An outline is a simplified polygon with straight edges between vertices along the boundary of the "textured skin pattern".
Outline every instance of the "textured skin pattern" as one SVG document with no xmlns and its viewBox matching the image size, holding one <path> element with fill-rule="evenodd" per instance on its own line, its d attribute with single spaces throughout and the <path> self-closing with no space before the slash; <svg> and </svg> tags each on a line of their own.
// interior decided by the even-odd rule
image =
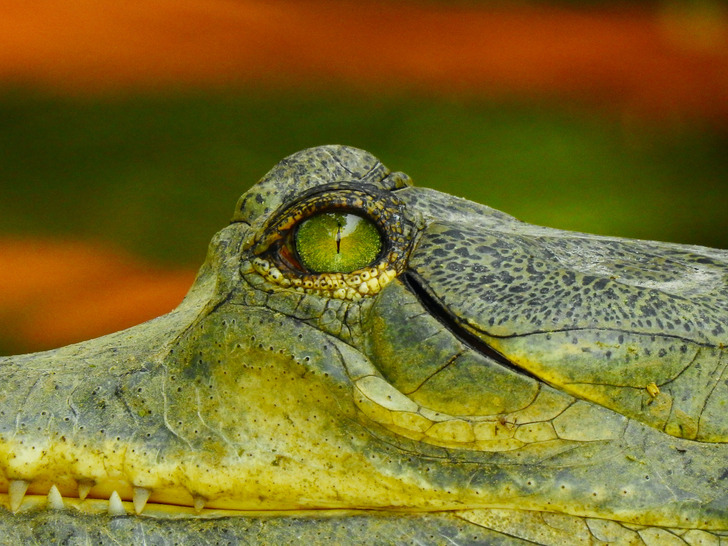
<svg viewBox="0 0 728 546">
<path fill-rule="evenodd" d="M 456 221 L 442 221 L 442 200 L 447 202 L 451 215 L 472 210 L 473 204 L 429 191 L 426 201 L 419 192 L 412 205 L 430 220 L 408 265 L 426 288 L 462 327 L 469 329 L 525 369 L 580 396 L 598 400 L 601 404 L 678 436 L 713 441 L 726 441 L 728 434 L 724 405 L 728 399 L 728 384 L 721 380 L 728 362 L 726 353 L 728 301 L 727 251 L 662 243 L 589 236 L 527 225 L 505 215 L 490 215 L 485 207 L 476 226 Z M 659 387 L 657 398 L 646 391 L 650 383 Z"/>
<path fill-rule="evenodd" d="M 160 520 L 147 519 L 142 526 L 134 518 L 99 516 L 93 517 L 46 511 L 36 515 L 19 516 L 9 525 L 2 527 L 4 544 L 63 544 L 68 546 L 94 544 L 119 543 L 119 537 L 123 537 L 126 544 L 166 545 L 177 544 L 213 544 L 217 545 L 258 544 L 278 545 L 321 544 L 348 544 L 354 536 L 357 542 L 374 545 L 443 544 L 464 544 L 490 546 L 529 544 L 529 541 L 519 539 L 471 524 L 457 517 L 446 514 L 439 514 L 429 517 L 414 515 L 393 516 L 388 514 L 348 515 L 320 518 L 314 516 L 285 518 L 279 517 L 226 518 L 188 521 Z"/>
<path fill-rule="evenodd" d="M 237 202 L 232 223 L 213 238 L 206 261 L 185 301 L 172 313 L 126 331 L 45 353 L 0 358 L 0 542 L 173 544 L 183 542 L 274 544 L 304 541 L 313 543 L 434 544 L 719 544 L 728 528 L 728 373 L 728 252 L 705 248 L 592 236 L 531 226 L 487 207 L 412 185 L 406 175 L 389 172 L 374 156 L 354 148 L 328 146 L 301 151 L 280 163 Z M 388 249 L 367 267 L 341 278 L 299 270 L 286 253 L 295 225 L 310 214 L 339 207 L 372 218 Z"/>
<path fill-rule="evenodd" d="M 425 232 L 419 247 L 418 259 L 409 263 L 410 267 L 426 278 L 432 291 L 444 294 L 442 302 L 461 318 L 467 317 L 484 333 L 501 337 L 527 334 L 537 331 L 573 330 L 604 327 L 648 335 L 658 335 L 713 347 L 726 338 L 725 314 L 728 310 L 728 275 L 718 258 L 725 258 L 725 253 L 715 252 L 713 259 L 702 249 L 678 249 L 666 244 L 591 238 L 554 231 L 549 234 L 542 229 L 531 235 L 527 226 L 520 230 L 514 222 L 485 231 L 444 224 Z M 476 290 L 477 298 L 468 297 Z"/>
</svg>

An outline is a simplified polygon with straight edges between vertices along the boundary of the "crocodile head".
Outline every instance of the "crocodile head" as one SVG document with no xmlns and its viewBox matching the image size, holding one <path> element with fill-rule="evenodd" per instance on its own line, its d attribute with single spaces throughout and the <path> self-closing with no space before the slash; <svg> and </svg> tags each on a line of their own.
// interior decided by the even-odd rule
<svg viewBox="0 0 728 546">
<path fill-rule="evenodd" d="M 412 185 L 406 174 L 389 171 L 369 153 L 348 147 L 328 146 L 302 151 L 282 161 L 238 201 L 231 224 L 215 235 L 196 281 L 183 303 L 169 314 L 129 330 L 52 351 L 0 359 L 0 531 L 19 540 L 118 541 L 206 539 L 278 544 L 287 540 L 452 543 L 620 541 L 625 543 L 716 540 L 728 530 L 728 349 L 728 252 L 698 247 L 593 236 L 532 226 L 485 206 Z"/>
</svg>

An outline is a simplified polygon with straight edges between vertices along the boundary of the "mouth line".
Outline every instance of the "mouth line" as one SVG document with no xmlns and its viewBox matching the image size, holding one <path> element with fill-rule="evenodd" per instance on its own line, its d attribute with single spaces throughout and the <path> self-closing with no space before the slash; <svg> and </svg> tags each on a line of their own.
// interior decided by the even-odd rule
<svg viewBox="0 0 728 546">
<path fill-rule="evenodd" d="M 0 512 L 4 510 L 17 515 L 47 510 L 66 511 L 88 516 L 137 516 L 160 519 L 212 519 L 242 517 L 260 518 L 265 517 L 340 517 L 377 514 L 379 515 L 445 513 L 457 512 L 461 509 L 449 508 L 420 509 L 382 506 L 368 508 L 344 507 L 249 509 L 217 508 L 213 507 L 197 508 L 190 506 L 150 501 L 140 508 L 134 501 L 122 500 L 116 495 L 107 500 L 97 498 L 61 497 L 54 498 L 54 494 L 27 494 L 19 506 L 12 507 L 7 493 L 0 493 Z"/>
<path fill-rule="evenodd" d="M 460 321 L 453 315 L 440 303 L 436 299 L 425 286 L 424 281 L 415 273 L 408 270 L 400 276 L 405 286 L 420 302 L 430 315 L 437 319 L 446 329 L 462 343 L 471 349 L 512 371 L 540 382 L 541 379 L 516 365 L 481 339 L 461 326 Z"/>
<path fill-rule="evenodd" d="M 41 510 L 62 510 L 73 511 L 90 516 L 97 515 L 119 516 L 134 515 L 156 518 L 213 518 L 248 515 L 249 511 L 227 509 L 205 508 L 198 509 L 194 507 L 167 503 L 149 502 L 140 507 L 133 501 L 123 500 L 117 495 L 112 495 L 109 499 L 69 497 L 61 497 L 50 493 L 46 495 L 38 494 L 27 494 L 16 507 L 7 494 L 0 494 L 0 507 L 14 514 L 19 514 Z"/>
</svg>

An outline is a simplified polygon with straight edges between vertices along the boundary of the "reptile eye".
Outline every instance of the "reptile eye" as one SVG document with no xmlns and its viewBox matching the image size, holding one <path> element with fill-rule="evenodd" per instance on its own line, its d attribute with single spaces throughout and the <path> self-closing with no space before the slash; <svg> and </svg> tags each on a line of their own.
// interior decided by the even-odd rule
<svg viewBox="0 0 728 546">
<path fill-rule="evenodd" d="M 373 222 L 361 216 L 346 212 L 322 212 L 303 221 L 297 226 L 293 239 L 293 246 L 301 265 L 311 273 L 349 273 L 372 265 L 379 257 L 383 247 L 382 236 Z"/>
<path fill-rule="evenodd" d="M 346 182 L 339 182 L 312 188 L 291 204 L 271 214 L 244 249 L 251 249 L 251 260 L 245 265 L 251 267 L 268 282 L 283 288 L 335 299 L 355 300 L 377 294 L 405 269 L 407 256 L 416 231 L 415 225 L 406 217 L 404 203 L 394 194 L 370 184 Z"/>
</svg>

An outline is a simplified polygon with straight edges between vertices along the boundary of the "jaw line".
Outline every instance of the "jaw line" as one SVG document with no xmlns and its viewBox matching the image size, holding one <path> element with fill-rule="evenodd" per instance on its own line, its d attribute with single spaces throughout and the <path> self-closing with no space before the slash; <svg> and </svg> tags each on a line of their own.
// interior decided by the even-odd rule
<svg viewBox="0 0 728 546">
<path fill-rule="evenodd" d="M 111 509 L 115 501 L 94 498 L 62 497 L 62 506 L 52 506 L 48 495 L 40 495 L 30 494 L 25 496 L 19 509 L 12 511 L 8 493 L 0 493 L 0 510 L 4 509 L 14 514 L 21 514 L 49 510 L 76 512 L 89 516 L 136 516 L 160 519 L 212 519 L 236 517 L 343 517 L 357 515 L 386 514 L 417 514 L 451 512 L 458 511 L 453 509 L 448 510 L 438 509 L 427 510 L 379 507 L 375 509 L 369 508 L 303 508 L 254 510 L 208 507 L 200 509 L 190 506 L 166 503 L 149 502 L 138 513 L 133 502 L 128 500 L 122 500 Z"/>
</svg>

